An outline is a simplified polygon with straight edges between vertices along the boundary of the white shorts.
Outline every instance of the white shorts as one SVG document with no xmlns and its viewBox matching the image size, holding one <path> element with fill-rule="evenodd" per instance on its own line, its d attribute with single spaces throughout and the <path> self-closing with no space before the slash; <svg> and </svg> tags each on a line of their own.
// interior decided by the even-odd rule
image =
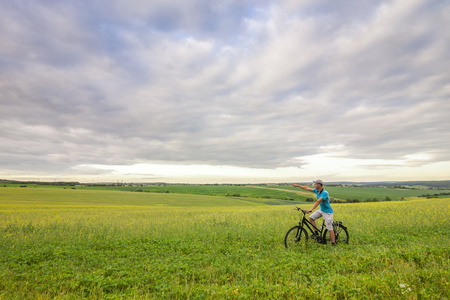
<svg viewBox="0 0 450 300">
<path fill-rule="evenodd" d="M 311 219 L 316 220 L 321 217 L 323 217 L 325 222 L 326 227 L 328 231 L 332 231 L 333 229 L 333 213 L 326 213 L 319 210 L 318 210 L 311 214 L 310 217 Z"/>
</svg>

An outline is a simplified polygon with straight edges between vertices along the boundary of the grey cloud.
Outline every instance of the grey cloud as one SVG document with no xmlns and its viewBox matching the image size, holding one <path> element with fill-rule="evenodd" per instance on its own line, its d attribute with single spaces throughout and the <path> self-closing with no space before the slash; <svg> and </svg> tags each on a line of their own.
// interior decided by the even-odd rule
<svg viewBox="0 0 450 300">
<path fill-rule="evenodd" d="M 108 1 L 108 6 L 107 10 L 114 15 L 115 19 L 119 18 L 124 23 L 133 18 L 138 20 L 133 24 L 144 24 L 157 30 L 168 33 L 175 33 L 183 35 L 192 35 L 199 38 L 228 39 L 232 39 L 241 28 L 241 23 L 244 18 L 251 17 L 256 14 L 259 7 L 264 7 L 269 1 L 209 1 L 201 0 L 181 2 L 177 1 L 153 1 L 151 2 L 138 0 L 125 2 L 121 1 Z"/>
<path fill-rule="evenodd" d="M 399 159 L 411 153 L 429 152 L 433 161 L 448 161 L 449 142 L 443 138 L 450 128 L 446 113 L 449 109 L 448 73 L 450 36 L 444 29 L 448 27 L 448 5 L 434 6 L 432 1 L 404 2 L 364 2 L 347 1 L 341 6 L 330 6 L 323 1 L 243 2 L 146 2 L 136 1 L 132 4 L 118 1 L 82 3 L 69 1 L 54 3 L 25 1 L 20 4 L 2 3 L 0 57 L 1 147 L 0 164 L 11 169 L 46 169 L 53 172 L 69 171 L 73 166 L 85 164 L 130 164 L 143 161 L 167 161 L 271 168 L 301 162 L 296 158 L 318 153 L 323 146 L 344 145 L 349 156 L 354 158 Z"/>
</svg>

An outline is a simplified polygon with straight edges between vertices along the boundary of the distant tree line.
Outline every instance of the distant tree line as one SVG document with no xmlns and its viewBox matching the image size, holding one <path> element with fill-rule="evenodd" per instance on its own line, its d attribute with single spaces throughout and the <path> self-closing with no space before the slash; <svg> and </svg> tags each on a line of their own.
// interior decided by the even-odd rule
<svg viewBox="0 0 450 300">
<path fill-rule="evenodd" d="M 359 183 L 363 186 L 367 186 L 380 187 L 380 186 L 392 188 L 413 189 L 421 189 L 419 188 L 415 188 L 415 186 L 421 186 L 426 187 L 430 189 L 450 189 L 450 180 L 443 180 L 439 181 L 410 181 L 388 182 L 379 182 Z"/>
<path fill-rule="evenodd" d="M 39 181 L 24 181 L 8 180 L 0 179 L 0 184 L 19 184 L 24 186 L 25 185 L 46 185 L 65 186 L 71 186 L 80 185 L 80 183 L 78 182 L 73 182 L 55 181 L 51 182 Z"/>
<path fill-rule="evenodd" d="M 449 192 L 444 192 L 440 193 L 436 194 L 438 193 L 436 193 L 432 195 L 430 194 L 425 194 L 418 197 L 424 197 L 428 199 L 449 196 L 450 194 Z"/>
<path fill-rule="evenodd" d="M 387 196 L 384 198 L 386 199 L 380 200 L 376 198 L 367 199 L 363 201 L 362 201 L 359 199 L 349 199 L 343 200 L 332 198 L 330 198 L 330 203 L 351 203 L 370 202 L 374 202 L 387 201 L 391 201 L 391 198 Z M 307 198 L 306 201 L 309 202 L 315 202 L 316 200 L 312 198 Z"/>
</svg>

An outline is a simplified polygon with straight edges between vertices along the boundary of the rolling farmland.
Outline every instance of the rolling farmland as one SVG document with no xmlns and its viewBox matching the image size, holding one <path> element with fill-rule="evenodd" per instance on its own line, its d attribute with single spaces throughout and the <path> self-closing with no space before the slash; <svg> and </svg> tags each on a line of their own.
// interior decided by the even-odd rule
<svg viewBox="0 0 450 300">
<path fill-rule="evenodd" d="M 163 193 L 77 189 L 0 187 L 0 230 L 1 236 L 0 299 L 67 299 L 80 298 L 103 299 L 125 298 L 140 299 L 181 298 L 202 299 L 307 298 L 311 299 L 336 298 L 345 299 L 428 298 L 445 299 L 449 297 L 449 198 L 427 199 L 410 198 L 404 201 L 346 204 L 334 204 L 335 217 L 349 227 L 350 243 L 333 249 L 328 245 L 310 243 L 302 249 L 285 249 L 283 243 L 284 233 L 298 221 L 298 213 L 292 209 L 295 204 L 307 207 L 312 205 L 293 201 L 233 196 L 212 196 L 176 193 Z"/>
</svg>

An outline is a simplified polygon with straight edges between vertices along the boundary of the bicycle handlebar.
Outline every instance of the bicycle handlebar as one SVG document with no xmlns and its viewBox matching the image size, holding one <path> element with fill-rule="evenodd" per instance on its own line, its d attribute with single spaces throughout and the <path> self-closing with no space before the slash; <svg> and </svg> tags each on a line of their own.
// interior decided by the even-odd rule
<svg viewBox="0 0 450 300">
<path fill-rule="evenodd" d="M 299 208 L 297 205 L 295 209 L 299 211 L 302 211 L 305 215 L 306 213 L 306 211 L 301 209 L 300 206 Z"/>
</svg>

